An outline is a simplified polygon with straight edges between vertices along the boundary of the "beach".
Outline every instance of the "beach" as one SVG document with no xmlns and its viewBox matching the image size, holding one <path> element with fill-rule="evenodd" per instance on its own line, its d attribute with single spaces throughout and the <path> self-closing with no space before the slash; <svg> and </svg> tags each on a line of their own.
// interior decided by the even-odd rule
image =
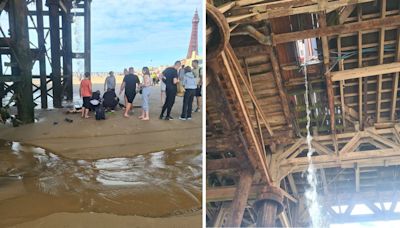
<svg viewBox="0 0 400 228">
<path fill-rule="evenodd" d="M 138 159 L 142 155 L 154 153 L 149 159 L 153 161 L 154 156 L 163 151 L 177 151 L 184 154 L 186 150 L 201 150 L 202 135 L 201 124 L 201 113 L 194 113 L 192 120 L 184 121 L 178 120 L 182 105 L 182 98 L 178 96 L 171 115 L 176 119 L 167 121 L 158 119 L 161 110 L 160 87 L 155 85 L 151 90 L 150 109 L 150 121 L 139 121 L 141 98 L 138 94 L 134 102 L 134 112 L 130 118 L 124 118 L 122 109 L 106 115 L 106 120 L 95 121 L 93 112 L 91 119 L 82 119 L 80 113 L 74 114 L 65 114 L 71 107 L 71 102 L 66 108 L 45 110 L 37 109 L 35 113 L 36 123 L 15 127 L 0 125 L 0 139 L 10 142 L 18 142 L 35 147 L 40 147 L 66 160 L 77 161 L 85 160 L 94 163 L 99 160 L 117 158 L 131 158 Z M 104 213 L 95 210 L 91 211 L 87 209 L 81 212 L 71 205 L 71 210 L 54 211 L 54 209 L 45 212 L 18 218 L 14 221 L 8 221 L 8 225 L 19 227 L 54 227 L 62 224 L 63 227 L 174 227 L 201 226 L 201 208 L 185 211 L 176 215 L 172 214 L 159 217 L 130 214 L 128 210 L 121 213 L 108 212 Z M 0 180 L 3 189 L 0 193 L 0 205 L 2 200 L 14 200 L 26 193 L 26 183 L 21 186 L 14 182 L 5 182 Z M 93 90 L 100 90 L 103 94 L 103 84 L 99 83 L 102 79 L 94 79 Z M 77 93 L 79 84 L 74 82 L 74 105 L 80 104 L 79 97 Z M 150 198 L 153 190 L 146 195 Z M 65 118 L 73 121 L 68 123 Z M 59 203 L 65 203 L 61 199 Z"/>
</svg>

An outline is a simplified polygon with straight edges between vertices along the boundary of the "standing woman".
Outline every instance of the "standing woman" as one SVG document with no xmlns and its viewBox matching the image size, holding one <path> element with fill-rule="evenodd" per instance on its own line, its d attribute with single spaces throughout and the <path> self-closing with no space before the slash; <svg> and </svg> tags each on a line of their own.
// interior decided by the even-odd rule
<svg viewBox="0 0 400 228">
<path fill-rule="evenodd" d="M 89 118 L 89 116 L 88 114 L 91 107 L 90 100 L 91 100 L 92 92 L 92 87 L 90 79 L 90 75 L 87 71 L 84 75 L 84 79 L 81 81 L 80 88 L 80 96 L 83 100 L 82 114 L 82 118 Z"/>
<path fill-rule="evenodd" d="M 149 107 L 150 93 L 151 79 L 150 72 L 148 67 L 143 67 L 142 71 L 143 77 L 143 82 L 141 86 L 142 90 L 142 115 L 138 117 L 143 120 L 149 120 Z"/>
</svg>

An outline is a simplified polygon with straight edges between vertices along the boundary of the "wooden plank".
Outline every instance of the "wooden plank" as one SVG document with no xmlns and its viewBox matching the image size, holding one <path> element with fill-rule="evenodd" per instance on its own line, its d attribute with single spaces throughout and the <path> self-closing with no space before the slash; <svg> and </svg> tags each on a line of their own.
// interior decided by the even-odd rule
<svg viewBox="0 0 400 228">
<path fill-rule="evenodd" d="M 381 112 L 382 86 L 382 74 L 378 74 L 377 87 L 376 106 L 376 122 L 379 123 L 380 121 Z M 378 62 L 379 64 L 383 64 L 384 52 L 385 30 L 384 26 L 380 28 L 379 45 L 379 58 Z M 381 18 L 385 18 L 386 8 L 386 0 L 381 0 Z"/>
<path fill-rule="evenodd" d="M 234 92 L 235 93 L 240 107 L 240 111 L 243 112 L 244 122 L 245 120 L 245 125 L 247 125 L 247 131 L 252 141 L 252 145 L 254 145 L 256 154 L 257 159 L 258 157 L 258 162 L 260 166 L 258 167 L 263 175 L 267 183 L 271 183 L 271 177 L 269 172 L 268 165 L 264 159 L 263 161 L 262 149 L 260 148 L 260 144 L 258 140 L 254 131 L 252 123 L 248 114 L 246 106 L 241 92 L 236 81 L 237 79 L 233 73 L 231 66 L 226 55 L 225 51 L 223 51 L 221 55 L 224 64 L 228 73 L 228 76 L 233 88 Z"/>
<path fill-rule="evenodd" d="M 391 121 L 395 121 L 395 114 L 397 102 L 397 98 L 399 79 L 399 72 L 397 72 L 394 74 L 393 85 L 392 101 L 391 106 L 391 113 L 390 117 Z M 400 61 L 400 28 L 397 29 L 396 46 L 396 61 Z"/>
<path fill-rule="evenodd" d="M 229 227 L 239 227 L 241 224 L 243 216 L 248 200 L 248 198 L 252 184 L 253 176 L 253 171 L 249 169 L 245 169 L 240 172 L 240 177 L 238 185 L 236 188 L 234 195 L 233 201 L 231 205 L 231 212 L 229 216 L 228 217 L 226 226 Z"/>
<path fill-rule="evenodd" d="M 354 10 L 356 8 L 356 4 L 352 4 L 354 5 L 349 5 L 345 7 L 345 8 L 341 13 L 339 17 L 339 23 L 343 25 L 346 20 Z"/>
<path fill-rule="evenodd" d="M 218 6 L 218 9 L 222 14 L 229 10 L 233 8 L 236 4 L 235 2 L 230 2 L 226 3 L 220 6 Z"/>
<path fill-rule="evenodd" d="M 330 63 L 329 48 L 327 36 L 322 36 L 321 39 L 322 43 L 323 55 L 323 59 L 325 70 L 325 75 L 328 99 L 329 104 L 330 118 L 330 129 L 332 137 L 333 143 L 334 141 L 335 152 L 337 152 L 338 148 L 336 137 L 335 120 L 335 116 L 334 95 L 333 88 L 330 70 Z M 326 19 L 326 15 L 324 12 L 319 14 L 319 20 L 320 28 L 323 29 L 327 28 Z"/>
<path fill-rule="evenodd" d="M 233 65 L 236 69 L 236 71 L 245 86 L 248 93 L 258 112 L 259 113 L 262 120 L 270 135 L 271 136 L 273 136 L 273 132 L 265 114 L 263 110 L 261 109 L 256 97 L 248 84 L 244 76 L 243 70 L 234 54 L 233 50 L 231 47 L 227 47 L 229 48 L 226 48 L 226 53 L 230 58 L 232 61 Z"/>
<path fill-rule="evenodd" d="M 207 172 L 212 171 L 220 170 L 233 169 L 240 169 L 241 167 L 241 163 L 238 158 L 234 157 L 233 158 L 215 159 L 216 160 L 207 159 L 206 165 L 207 169 L 206 167 Z"/>
<path fill-rule="evenodd" d="M 293 194 L 296 196 L 298 195 L 297 185 L 296 187 L 296 185 L 292 174 L 290 174 L 286 177 L 288 177 L 289 184 Z"/>
<path fill-rule="evenodd" d="M 341 80 L 340 83 L 340 94 L 341 102 L 342 116 L 343 126 L 346 127 L 346 114 L 345 103 L 344 86 L 344 80 Z M 341 38 L 340 34 L 337 38 L 337 42 L 338 56 L 341 57 L 342 57 L 341 50 Z M 340 59 L 339 62 L 339 69 L 340 71 L 344 70 L 344 68 L 343 59 Z"/>
<path fill-rule="evenodd" d="M 361 132 L 357 132 L 349 142 L 340 150 L 339 154 L 341 154 L 353 152 L 354 148 L 357 144 L 361 138 L 361 137 L 363 133 Z"/>
<path fill-rule="evenodd" d="M 313 156 L 313 163 L 316 168 L 327 168 L 353 166 L 357 162 L 360 166 L 367 167 L 371 167 L 389 165 L 396 165 L 400 164 L 400 155 L 397 149 L 388 148 L 390 149 L 382 149 L 363 151 L 362 153 L 358 152 L 353 152 L 349 153 L 339 154 L 339 158 L 335 155 L 325 155 Z M 309 164 L 307 157 L 299 157 L 297 158 L 281 162 L 281 169 L 289 168 L 293 168 L 291 172 L 301 172 L 307 169 Z"/>
<path fill-rule="evenodd" d="M 278 61 L 277 54 L 276 56 L 275 50 L 272 49 L 270 53 L 271 64 L 272 64 L 274 78 L 278 89 L 282 107 L 287 124 L 291 129 L 292 125 L 292 117 L 290 112 L 288 100 L 287 96 L 287 92 L 285 90 L 283 85 L 282 78 L 280 70 L 280 65 Z"/>
<path fill-rule="evenodd" d="M 382 74 L 388 74 L 398 72 L 400 71 L 400 62 L 395 62 L 393 63 L 384 64 L 373 66 L 371 66 L 340 71 L 333 72 L 331 73 L 332 81 L 335 81 L 346 80 L 365 77 L 377 75 Z"/>
<path fill-rule="evenodd" d="M 221 187 L 208 187 L 206 190 L 206 202 L 215 202 L 230 201 L 233 199 L 235 191 L 236 191 L 236 186 L 225 186 Z M 252 184 L 251 189 L 249 194 L 248 199 L 256 199 L 258 195 L 258 193 L 267 185 L 263 184 Z M 299 202 L 298 201 L 297 199 L 289 194 L 285 191 L 281 189 L 282 194 L 290 200 L 295 203 Z"/>
<path fill-rule="evenodd" d="M 272 34 L 272 40 L 274 45 L 284 43 L 292 42 L 305 39 L 326 36 L 332 36 L 341 34 L 352 33 L 359 31 L 373 29 L 378 29 L 384 27 L 396 26 L 400 25 L 400 15 L 386 17 L 385 18 L 373 19 L 365 21 L 358 22 L 321 28 L 306 30 L 295 32 L 286 33 L 278 34 Z"/>
<path fill-rule="evenodd" d="M 304 4 L 297 4 L 296 7 L 290 7 L 295 5 L 287 2 L 285 7 L 282 3 L 281 5 L 282 7 L 271 6 L 271 4 L 278 4 L 283 1 L 268 2 L 264 4 L 270 4 L 270 6 L 268 7 L 264 5 L 258 5 L 240 8 L 236 10 L 234 9 L 231 11 L 233 15 L 237 15 L 250 12 L 260 12 L 255 16 L 242 21 L 243 23 L 254 22 L 276 18 L 294 15 L 307 13 L 311 13 L 326 12 L 328 13 L 332 11 L 348 5 L 371 2 L 375 0 L 339 0 L 337 1 L 330 1 L 323 5 L 319 4 L 306 5 Z M 317 0 L 313 0 L 313 2 L 317 3 Z M 311 0 L 307 2 L 312 2 Z"/>
</svg>

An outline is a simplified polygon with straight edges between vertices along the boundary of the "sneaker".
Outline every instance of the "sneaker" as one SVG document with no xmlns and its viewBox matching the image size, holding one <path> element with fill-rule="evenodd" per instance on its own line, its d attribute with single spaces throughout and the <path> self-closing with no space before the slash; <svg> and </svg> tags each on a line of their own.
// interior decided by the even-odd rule
<svg viewBox="0 0 400 228">
<path fill-rule="evenodd" d="M 200 112 L 200 110 L 201 109 L 197 108 L 193 111 L 196 112 Z"/>
<path fill-rule="evenodd" d="M 166 119 L 164 120 L 173 120 L 174 118 L 170 116 L 168 116 L 164 118 Z"/>
<path fill-rule="evenodd" d="M 160 120 L 164 118 L 163 115 L 160 115 L 159 118 Z"/>
<path fill-rule="evenodd" d="M 193 118 L 189 117 L 188 116 L 187 120 L 191 120 Z"/>
<path fill-rule="evenodd" d="M 188 119 L 180 117 L 179 117 L 179 120 L 183 120 L 184 121 Z"/>
</svg>

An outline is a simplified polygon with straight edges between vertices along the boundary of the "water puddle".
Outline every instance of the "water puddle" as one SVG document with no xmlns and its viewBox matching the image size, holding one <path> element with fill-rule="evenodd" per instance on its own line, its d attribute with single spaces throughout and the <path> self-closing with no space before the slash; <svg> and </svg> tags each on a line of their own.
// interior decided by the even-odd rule
<svg viewBox="0 0 400 228">
<path fill-rule="evenodd" d="M 121 215 L 135 215 L 153 217 L 160 217 L 183 214 L 201 209 L 201 194 L 202 156 L 200 150 L 180 150 L 156 152 L 129 158 L 117 158 L 94 160 L 71 160 L 58 156 L 40 148 L 25 145 L 17 142 L 9 143 L 0 140 L 0 227 L 24 222 L 58 212 L 90 212 L 109 213 Z"/>
</svg>

